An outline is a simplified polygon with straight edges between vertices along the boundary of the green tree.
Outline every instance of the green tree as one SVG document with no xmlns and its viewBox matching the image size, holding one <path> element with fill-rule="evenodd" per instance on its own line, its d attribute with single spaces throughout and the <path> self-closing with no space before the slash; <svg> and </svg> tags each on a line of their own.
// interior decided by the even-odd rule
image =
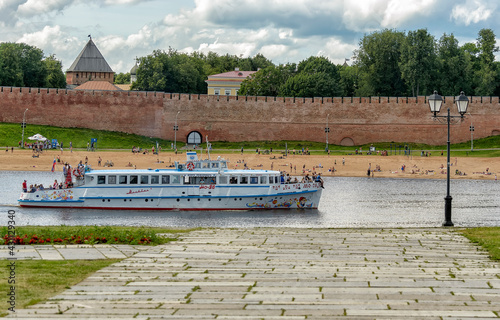
<svg viewBox="0 0 500 320">
<path fill-rule="evenodd" d="M 272 65 L 262 69 L 253 74 L 247 79 L 243 80 L 237 95 L 271 96 L 277 96 L 281 95 L 281 89 L 283 85 L 288 79 L 294 75 L 296 67 L 295 63 L 294 64 L 281 65 L 277 66 Z"/>
<path fill-rule="evenodd" d="M 180 53 L 170 47 L 168 52 L 156 50 L 150 55 L 139 59 L 140 62 L 137 71 L 137 81 L 133 83 L 131 89 L 136 90 L 160 91 L 169 92 L 194 93 L 206 93 L 206 72 L 207 68 L 204 67 L 204 61 L 200 59 L 200 55 L 189 55 L 184 53 Z"/>
<path fill-rule="evenodd" d="M 46 86 L 47 71 L 45 63 L 43 62 L 44 56 L 43 52 L 41 49 L 22 43 L 17 44 L 19 53 L 21 60 L 21 66 L 23 73 L 23 86 L 30 87 L 42 87 Z"/>
<path fill-rule="evenodd" d="M 336 96 L 341 95 L 341 88 L 339 84 L 340 77 L 338 67 L 326 58 L 324 57 L 316 57 L 312 56 L 307 59 L 300 62 L 297 69 L 297 74 L 286 81 L 282 88 L 280 95 L 283 96 L 305 97 Z"/>
<path fill-rule="evenodd" d="M 320 97 L 337 96 L 340 91 L 340 88 L 337 82 L 329 75 L 323 72 L 319 72 L 317 73 L 300 73 L 293 77 L 289 78 L 282 88 L 281 93 L 282 96 L 302 97 Z"/>
<path fill-rule="evenodd" d="M 0 43 L 0 85 L 5 86 L 11 86 L 20 87 L 24 86 L 23 75 L 23 71 L 21 65 L 21 58 L 18 52 L 17 47 L 15 43 Z"/>
<path fill-rule="evenodd" d="M 346 64 L 339 67 L 339 73 L 340 77 L 339 84 L 341 92 L 341 96 L 351 97 L 354 96 L 356 91 L 359 80 L 359 71 L 357 65 L 350 66 Z"/>
<path fill-rule="evenodd" d="M 382 96 L 398 96 L 406 94 L 406 87 L 401 77 L 401 72 L 399 64 L 401 53 L 401 46 L 405 37 L 404 33 L 393 30 L 386 29 L 382 31 L 377 31 L 365 36 L 360 40 L 359 49 L 355 51 L 355 64 L 359 69 L 359 84 L 356 91 L 356 95 L 363 96 L 371 96 L 375 95 Z"/>
<path fill-rule="evenodd" d="M 62 70 L 62 62 L 56 59 L 54 54 L 53 54 L 43 60 L 47 74 L 45 81 L 46 85 L 45 86 L 49 88 L 65 88 L 67 84 L 66 82 L 66 78 Z"/>
<path fill-rule="evenodd" d="M 252 69 L 248 70 L 249 71 L 256 71 L 259 69 L 263 69 L 270 66 L 274 66 L 274 64 L 268 59 L 264 56 L 261 54 L 259 53 L 252 58 L 251 59 L 251 63 Z"/>
<path fill-rule="evenodd" d="M 117 84 L 130 84 L 131 78 L 130 73 L 119 73 L 115 75 L 114 79 L 114 83 Z"/>
<path fill-rule="evenodd" d="M 476 72 L 475 77 L 475 94 L 484 96 L 493 95 L 496 90 L 498 82 L 496 81 L 497 77 L 497 71 L 494 64 L 494 60 L 495 58 L 494 53 L 499 51 L 499 49 L 496 45 L 495 33 L 490 29 L 481 29 L 479 32 L 476 45 L 479 52 L 478 55 L 479 68 Z"/>
<path fill-rule="evenodd" d="M 64 88 L 66 84 L 64 73 L 62 71 L 62 64 L 52 55 L 45 57 L 41 49 L 22 43 L 0 43 L 0 85 L 7 86 L 30 87 L 35 87 Z"/>
<path fill-rule="evenodd" d="M 439 79 L 437 85 L 438 92 L 442 95 L 449 96 L 458 95 L 462 90 L 467 94 L 472 94 L 472 68 L 471 55 L 466 51 L 459 47 L 458 41 L 453 34 L 449 35 L 445 33 L 439 40 L 437 48 Z"/>
<path fill-rule="evenodd" d="M 477 43 L 477 47 L 479 51 L 479 58 L 480 62 L 491 66 L 494 62 L 495 58 L 494 54 L 499 51 L 499 48 L 496 44 L 496 38 L 493 30 L 489 29 L 481 29 L 478 34 Z"/>
<path fill-rule="evenodd" d="M 426 29 L 420 29 L 416 31 L 409 31 L 407 35 L 403 40 L 401 47 L 400 65 L 402 78 L 405 82 L 408 88 L 411 88 L 412 96 L 418 96 L 422 88 L 425 95 L 432 93 L 432 88 L 428 88 L 431 84 L 431 80 L 436 72 L 436 63 L 435 38 L 428 33 Z"/>
</svg>

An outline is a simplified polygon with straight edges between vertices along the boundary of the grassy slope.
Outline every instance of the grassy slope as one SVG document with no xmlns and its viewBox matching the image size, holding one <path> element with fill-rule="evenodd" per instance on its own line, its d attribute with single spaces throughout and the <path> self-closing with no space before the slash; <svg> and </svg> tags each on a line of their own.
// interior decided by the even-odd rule
<svg viewBox="0 0 500 320">
<path fill-rule="evenodd" d="M 62 128 L 39 125 L 28 125 L 25 130 L 25 141 L 29 142 L 28 137 L 38 133 L 50 139 L 54 138 L 68 147 L 71 140 L 74 148 L 86 148 L 87 144 L 91 138 L 97 138 L 97 148 L 102 149 L 130 149 L 134 146 L 150 149 L 158 141 L 165 151 L 169 150 L 172 141 L 151 137 L 146 137 L 119 132 L 104 131 L 76 128 Z M 225 149 L 229 151 L 239 150 L 243 147 L 246 152 L 254 152 L 257 148 L 263 150 L 273 148 L 273 150 L 285 150 L 286 146 L 290 150 L 294 149 L 298 151 L 307 148 L 316 154 L 324 154 L 325 143 L 302 141 L 287 141 L 219 142 L 212 142 L 212 149 Z M 421 150 L 429 150 L 435 155 L 440 154 L 441 150 L 446 150 L 446 146 L 431 146 L 422 144 L 397 142 L 384 142 L 351 147 L 329 145 L 331 152 L 344 152 L 348 153 L 360 148 L 365 152 L 369 150 L 369 146 L 374 146 L 378 150 L 392 150 L 398 154 L 404 154 L 404 149 L 406 145 L 415 153 L 420 153 Z M 500 135 L 474 140 L 474 156 L 493 157 L 500 157 Z M 18 146 L 22 134 L 20 124 L 0 123 L 0 146 Z M 470 142 L 452 145 L 453 156 L 466 156 L 470 154 Z M 177 141 L 178 149 L 185 145 L 182 141 Z M 482 151 L 478 149 L 499 149 Z"/>
<path fill-rule="evenodd" d="M 3 297 L 0 301 L 0 316 L 4 316 L 9 313 L 8 308 L 12 306 L 8 302 L 9 295 L 12 286 L 15 286 L 15 309 L 20 309 L 46 300 L 51 297 L 80 282 L 95 272 L 111 264 L 121 260 L 115 259 L 107 260 L 74 260 L 52 261 L 33 260 L 15 261 L 15 275 L 13 279 L 15 283 L 9 284 L 7 280 L 11 272 L 7 262 L 3 263 L 3 268 L 0 268 L 0 278 L 3 279 L 0 283 L 0 292 L 4 293 Z"/>
</svg>

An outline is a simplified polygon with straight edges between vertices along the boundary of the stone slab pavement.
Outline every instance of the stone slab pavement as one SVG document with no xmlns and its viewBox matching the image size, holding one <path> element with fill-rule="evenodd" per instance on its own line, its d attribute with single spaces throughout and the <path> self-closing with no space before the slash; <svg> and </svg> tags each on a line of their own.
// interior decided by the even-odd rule
<svg viewBox="0 0 500 320">
<path fill-rule="evenodd" d="M 148 248 L 144 246 L 135 245 L 113 245 L 100 244 L 96 245 L 15 245 L 14 256 L 10 255 L 10 251 L 7 246 L 0 246 L 0 260 L 16 258 L 18 260 L 41 260 L 82 260 L 105 259 L 121 259 L 129 257 L 140 251 L 147 250 Z"/>
<path fill-rule="evenodd" d="M 422 229 L 302 229 L 280 228 L 249 228 L 245 229 L 204 229 L 181 234 L 178 241 L 138 251 L 130 257 L 97 272 L 78 284 L 46 301 L 7 315 L 11 318 L 32 319 L 282 319 L 498 319 L 500 315 L 500 264 L 490 260 L 485 252 L 450 228 Z"/>
</svg>

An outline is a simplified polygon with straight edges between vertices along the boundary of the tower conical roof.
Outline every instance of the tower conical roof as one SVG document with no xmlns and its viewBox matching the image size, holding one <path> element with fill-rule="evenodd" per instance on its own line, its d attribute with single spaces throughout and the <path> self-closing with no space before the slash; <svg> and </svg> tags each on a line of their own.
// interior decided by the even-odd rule
<svg viewBox="0 0 500 320">
<path fill-rule="evenodd" d="M 85 72 L 113 72 L 113 71 L 108 64 L 92 40 L 91 38 L 67 71 L 72 72 L 82 71 Z"/>
</svg>

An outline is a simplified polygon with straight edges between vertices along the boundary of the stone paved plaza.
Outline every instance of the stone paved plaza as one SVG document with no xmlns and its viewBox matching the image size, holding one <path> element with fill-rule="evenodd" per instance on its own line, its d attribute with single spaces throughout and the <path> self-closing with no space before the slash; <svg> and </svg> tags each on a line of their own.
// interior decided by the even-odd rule
<svg viewBox="0 0 500 320">
<path fill-rule="evenodd" d="M 499 263 L 489 260 L 487 254 L 452 229 L 318 229 L 250 228 L 246 229 L 204 229 L 181 234 L 178 241 L 155 247 L 130 248 L 131 256 L 100 271 L 46 302 L 16 311 L 11 317 L 37 319 L 298 319 L 494 319 L 500 318 L 500 274 Z M 89 250 L 82 250 L 78 258 L 92 258 L 86 255 Z"/>
</svg>

